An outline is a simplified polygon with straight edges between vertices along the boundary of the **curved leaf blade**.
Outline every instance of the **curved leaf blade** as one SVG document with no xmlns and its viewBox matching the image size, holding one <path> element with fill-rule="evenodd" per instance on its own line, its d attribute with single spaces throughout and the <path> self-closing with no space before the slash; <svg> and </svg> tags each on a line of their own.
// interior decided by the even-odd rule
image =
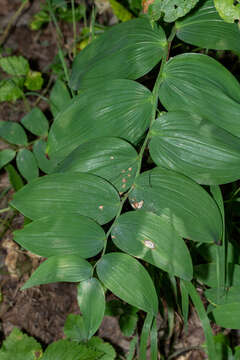
<svg viewBox="0 0 240 360">
<path fill-rule="evenodd" d="M 152 314 L 156 315 L 158 311 L 158 301 L 156 292 L 152 281 L 148 273 L 142 265 L 135 259 L 127 254 L 119 253 L 108 253 L 106 256 L 105 254 L 97 265 L 97 273 L 99 278 L 108 289 L 109 289 L 117 296 L 128 303 Z"/>
<path fill-rule="evenodd" d="M 222 236 L 222 221 L 220 212 L 215 202 L 201 186 L 185 176 L 168 169 L 158 167 L 152 170 L 142 173 L 136 181 L 134 189 L 129 196 L 131 204 L 135 209 L 141 209 L 152 212 L 165 218 L 170 223 L 171 223 L 179 235 L 185 238 L 201 242 L 218 242 Z"/>
<path fill-rule="evenodd" d="M 103 319 L 105 311 L 105 296 L 104 291 L 100 282 L 95 278 L 91 278 L 80 283 L 77 288 L 77 300 L 82 314 L 86 332 L 88 340 L 93 336 L 98 329 Z"/>
<path fill-rule="evenodd" d="M 181 40 L 192 45 L 215 50 L 230 50 L 240 52 L 240 45 L 239 41 L 240 31 L 237 24 L 230 24 L 221 19 L 216 10 L 214 5 L 213 0 L 209 0 L 204 2 L 193 12 L 183 19 L 177 21 L 176 25 L 177 31 L 176 35 Z"/>
<path fill-rule="evenodd" d="M 96 255 L 103 247 L 105 236 L 103 229 L 91 219 L 84 216 L 71 214 L 72 215 L 66 214 L 63 216 L 52 216 L 39 219 L 25 226 L 23 230 L 16 231 L 14 234 L 14 240 L 27 250 L 44 257 L 48 257 L 56 255 L 67 254 L 79 254 L 80 257 L 85 258 L 89 258 Z"/>
<path fill-rule="evenodd" d="M 15 145 L 27 145 L 27 137 L 25 132 L 23 128 L 19 123 L 8 121 L 0 121 L 0 137 L 7 141 L 8 142 Z"/>
<path fill-rule="evenodd" d="M 239 1 L 229 0 L 214 0 L 214 3 L 217 10 L 220 16 L 227 22 L 232 23 L 236 20 L 239 21 L 240 15 L 240 6 Z"/>
<path fill-rule="evenodd" d="M 33 180 L 38 177 L 39 173 L 39 171 L 36 160 L 33 154 L 30 150 L 26 149 L 20 149 L 17 154 L 16 159 L 17 166 L 19 171 L 24 178 L 29 182 Z"/>
<path fill-rule="evenodd" d="M 59 216 L 69 214 L 75 214 L 87 216 L 102 224 L 109 222 L 114 217 L 118 210 L 120 201 L 117 191 L 105 180 L 92 174 L 74 173 L 64 173 L 60 174 L 53 174 L 42 177 L 31 182 L 15 194 L 13 199 L 11 205 L 21 212 L 30 219 L 35 220 L 54 214 Z"/>
<path fill-rule="evenodd" d="M 160 100 L 168 111 L 177 111 L 181 110 L 195 113 L 196 114 L 224 129 L 236 136 L 240 136 L 239 116 L 240 106 L 240 85 L 236 78 L 225 68 L 215 60 L 207 55 L 192 53 L 186 53 L 173 58 L 168 62 L 164 68 L 164 79 L 161 85 L 159 94 Z"/>
<path fill-rule="evenodd" d="M 22 290 L 38 285 L 51 283 L 58 282 L 77 282 L 85 280 L 91 277 L 92 271 L 92 267 L 87 261 L 83 259 L 78 255 L 66 254 L 68 255 L 63 255 L 53 256 L 48 259 L 42 263 L 32 275 L 22 288 Z"/>
<path fill-rule="evenodd" d="M 195 7 L 199 0 L 187 0 L 189 1 L 181 0 L 154 0 L 154 2 L 153 3 L 149 5 L 148 12 L 151 17 L 153 20 L 157 20 L 162 16 L 160 15 L 164 14 L 164 21 L 167 22 L 173 22 L 177 19 L 184 16 L 191 10 Z M 146 6 L 148 4 L 147 0 L 146 2 Z"/>
<path fill-rule="evenodd" d="M 53 161 L 47 157 L 47 152 L 46 154 L 47 147 L 47 143 L 42 139 L 40 139 L 36 141 L 33 146 L 33 152 L 37 161 L 39 167 L 44 173 L 48 174 L 54 171 L 55 165 L 54 161 Z"/>
<path fill-rule="evenodd" d="M 16 151 L 15 151 L 11 149 L 4 149 L 0 151 L 0 169 L 13 160 L 16 154 Z"/>
<path fill-rule="evenodd" d="M 102 137 L 87 142 L 81 145 L 68 155 L 68 157 L 60 163 L 56 171 L 61 172 L 88 172 L 99 176 L 107 180 L 117 188 L 119 192 L 124 192 L 133 184 L 134 178 L 137 168 L 138 154 L 134 148 L 128 143 L 122 139 L 111 137 Z"/>
<path fill-rule="evenodd" d="M 238 302 L 236 303 L 231 303 L 217 306 L 212 312 L 215 322 L 217 325 L 225 328 L 234 329 L 240 329 L 239 319 L 240 317 L 240 303 Z"/>
<path fill-rule="evenodd" d="M 48 141 L 50 157 L 57 161 L 61 161 L 77 147 L 85 142 L 104 136 L 113 136 L 122 138 L 132 143 L 137 143 L 149 125 L 151 117 L 152 105 L 152 95 L 150 91 L 142 85 L 130 80 L 115 80 L 96 86 L 92 87 L 73 99 L 66 109 L 59 113 L 51 128 Z"/>
<path fill-rule="evenodd" d="M 112 231 L 112 239 L 116 246 L 125 252 L 133 256 L 143 259 L 148 262 L 171 274 L 187 280 L 192 280 L 193 271 L 191 258 L 187 247 L 182 239 L 178 235 L 172 225 L 162 217 L 152 213 L 141 210 L 136 212 L 127 212 L 119 217 Z"/>
<path fill-rule="evenodd" d="M 21 119 L 21 121 L 22 125 L 32 133 L 38 136 L 43 136 L 47 135 L 49 126 L 48 121 L 44 114 L 39 108 L 35 107 Z"/>
<path fill-rule="evenodd" d="M 161 27 L 153 26 L 147 18 L 139 18 L 122 23 L 113 27 L 95 40 L 78 54 L 74 61 L 70 82 L 70 86 L 76 90 L 84 88 L 89 88 L 97 83 L 101 83 L 111 79 L 130 79 L 134 80 L 148 73 L 162 58 L 167 43 L 165 34 Z"/>
<path fill-rule="evenodd" d="M 71 99 L 69 92 L 64 82 L 58 79 L 55 83 L 51 90 L 50 95 L 50 105 L 51 111 L 54 117 L 63 109 L 64 109 Z"/>
<path fill-rule="evenodd" d="M 212 185 L 221 184 L 232 182 L 240 178 L 240 140 L 223 129 L 204 119 L 197 115 L 178 111 L 180 112 L 170 112 L 163 115 L 154 122 L 151 133 L 152 137 L 150 144 L 150 153 L 153 160 L 156 164 L 169 168 L 190 177 L 200 184 Z"/>
</svg>

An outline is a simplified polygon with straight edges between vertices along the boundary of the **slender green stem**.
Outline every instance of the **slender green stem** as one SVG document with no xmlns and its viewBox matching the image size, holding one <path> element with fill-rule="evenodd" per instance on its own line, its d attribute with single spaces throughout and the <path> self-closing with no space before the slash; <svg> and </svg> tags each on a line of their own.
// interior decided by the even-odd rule
<svg viewBox="0 0 240 360">
<path fill-rule="evenodd" d="M 52 8 L 51 1 L 49 0 L 47 0 L 48 7 L 49 13 L 53 23 L 54 23 L 57 33 L 57 39 L 58 55 L 61 62 L 65 77 L 67 83 L 69 83 L 69 74 L 67 66 L 65 59 L 60 43 L 63 38 L 63 35 L 57 21 L 56 17 Z M 72 96 L 74 96 L 74 94 L 72 90 L 70 89 Z"/>
<path fill-rule="evenodd" d="M 37 96 L 38 98 L 47 102 L 50 103 L 50 100 L 46 97 L 38 93 L 34 92 L 26 92 L 25 95 L 28 96 Z"/>
<path fill-rule="evenodd" d="M 133 184 L 129 190 L 124 195 L 120 203 L 119 208 L 114 220 L 107 233 L 106 238 L 101 256 L 99 260 L 95 264 L 93 268 L 93 272 L 98 263 L 106 252 L 107 245 L 108 239 L 110 235 L 112 230 L 121 214 L 124 204 L 128 198 L 129 194 L 131 193 L 135 186 L 135 182 L 140 173 L 142 164 L 143 155 L 146 149 L 151 133 L 151 129 L 156 117 L 157 110 L 158 104 L 158 98 L 159 88 L 161 84 L 163 77 L 162 78 L 164 67 L 168 58 L 170 49 L 171 42 L 174 37 L 176 32 L 175 28 L 173 28 L 168 41 L 166 45 L 159 72 L 152 92 L 152 110 L 151 119 L 148 132 L 139 153 L 138 160 L 138 164 L 136 173 Z"/>
<path fill-rule="evenodd" d="M 168 54 L 168 48 L 166 48 L 161 64 L 160 70 L 153 89 L 152 96 L 152 101 L 153 105 L 152 110 L 152 114 L 148 132 L 143 144 L 140 150 L 139 155 L 139 159 L 138 166 L 136 174 L 135 179 L 139 176 L 141 170 L 143 155 L 146 149 L 149 139 L 151 135 L 151 129 L 153 124 L 155 120 L 157 109 L 159 88 L 162 81 L 162 77 L 164 66 L 167 60 Z"/>
<path fill-rule="evenodd" d="M 72 13 L 73 27 L 73 45 L 74 43 L 73 51 L 73 55 L 75 58 L 76 54 L 76 49 L 77 33 L 76 20 L 75 7 L 74 0 L 71 0 Z"/>
<path fill-rule="evenodd" d="M 93 5 L 91 16 L 90 32 L 91 36 L 91 40 L 92 42 L 95 38 L 95 9 Z"/>
<path fill-rule="evenodd" d="M 47 0 L 48 8 L 49 13 L 52 20 L 55 26 L 57 33 L 58 37 L 61 39 L 63 39 L 63 35 L 59 26 L 54 12 L 52 7 L 51 0 Z"/>
</svg>

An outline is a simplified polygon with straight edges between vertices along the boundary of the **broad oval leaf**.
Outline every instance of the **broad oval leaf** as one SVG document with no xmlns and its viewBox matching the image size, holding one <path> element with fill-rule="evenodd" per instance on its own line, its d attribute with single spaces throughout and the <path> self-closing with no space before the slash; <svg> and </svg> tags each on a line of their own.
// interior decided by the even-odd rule
<svg viewBox="0 0 240 360">
<path fill-rule="evenodd" d="M 59 166 L 55 171 L 64 172 L 72 171 L 77 172 L 89 172 L 102 177 L 112 183 L 117 188 L 119 192 L 125 192 L 133 183 L 137 169 L 138 159 L 138 154 L 134 148 L 127 142 L 121 139 L 112 137 L 102 137 L 87 142 L 81 145 L 72 152 L 68 156 Z"/>
<path fill-rule="evenodd" d="M 113 27 L 95 40 L 78 54 L 74 61 L 70 82 L 70 86 L 76 90 L 80 88 L 89 88 L 97 83 L 101 83 L 111 79 L 118 79 L 122 78 L 135 80 L 149 72 L 161 59 L 167 45 L 165 34 L 162 28 L 151 24 L 147 18 L 131 20 Z"/>
<path fill-rule="evenodd" d="M 145 268 L 135 259 L 127 254 L 119 253 L 110 253 L 103 256 L 97 265 L 97 273 L 99 278 L 108 289 L 109 289 L 117 296 L 128 303 L 152 314 L 156 315 L 158 311 L 158 298 L 151 278 Z"/>
<path fill-rule="evenodd" d="M 219 50 L 230 50 L 240 52 L 240 41 L 239 43 L 240 31 L 237 24 L 229 24 L 219 17 L 214 5 L 213 0 L 208 0 L 200 4 L 195 11 L 190 13 L 187 17 L 176 22 L 177 33 L 176 34 L 179 39 L 187 43 L 204 48 Z"/>
<path fill-rule="evenodd" d="M 153 125 L 151 133 L 152 137 L 150 144 L 150 153 L 153 160 L 157 165 L 161 165 L 181 173 L 193 179 L 200 184 L 214 185 L 232 182 L 240 178 L 240 139 L 230 134 L 230 133 L 197 115 L 184 112 L 170 112 L 157 119 Z"/>
<path fill-rule="evenodd" d="M 188 250 L 183 240 L 176 232 L 172 225 L 164 218 L 153 213 L 141 210 L 137 212 L 127 212 L 119 217 L 112 231 L 112 239 L 116 246 L 126 253 L 142 259 L 156 266 L 172 275 L 177 276 L 190 281 L 192 279 L 193 271 L 191 258 Z"/>
<path fill-rule="evenodd" d="M 66 86 L 63 81 L 59 80 L 57 80 L 51 90 L 50 95 L 50 105 L 51 111 L 54 117 L 63 109 L 64 109 L 71 99 L 69 92 Z"/>
<path fill-rule="evenodd" d="M 4 149 L 0 151 L 0 169 L 10 162 L 12 160 L 13 160 L 16 154 L 16 151 L 15 151 L 11 149 Z"/>
<path fill-rule="evenodd" d="M 236 136 L 240 136 L 240 121 L 239 117 L 240 107 L 240 84 L 230 72 L 214 59 L 206 55 L 193 53 L 186 53 L 173 58 L 164 66 L 163 81 L 161 84 L 159 94 L 160 100 L 167 110 L 172 111 L 177 111 L 182 110 L 192 112 L 212 122 Z"/>
<path fill-rule="evenodd" d="M 98 329 L 103 319 L 105 311 L 105 296 L 104 291 L 100 282 L 95 278 L 91 278 L 80 283 L 77 288 L 77 299 L 83 319 L 87 336 L 88 340 L 93 336 Z"/>
<path fill-rule="evenodd" d="M 232 329 L 236 329 L 236 330 L 240 329 L 240 325 L 239 321 L 240 315 L 240 302 L 235 302 L 237 303 L 231 303 L 217 306 L 212 312 L 215 323 L 219 326 L 226 328 Z"/>
<path fill-rule="evenodd" d="M 77 282 L 85 280 L 90 278 L 92 274 L 92 267 L 87 261 L 83 259 L 78 255 L 68 254 L 62 255 L 53 256 L 48 259 L 41 264 L 35 271 L 31 276 L 29 280 L 25 283 L 22 289 L 26 289 L 38 285 L 51 283 L 58 282 Z"/>
<path fill-rule="evenodd" d="M 29 182 L 38 177 L 39 173 L 39 171 L 36 160 L 33 154 L 30 150 L 26 149 L 20 149 L 17 154 L 16 159 L 17 166 L 19 171 L 24 178 Z"/>
<path fill-rule="evenodd" d="M 62 160 L 77 147 L 83 143 L 96 138 L 104 136 L 111 136 L 120 137 L 132 143 L 137 143 L 149 125 L 151 117 L 152 105 L 152 95 L 150 91 L 142 85 L 130 80 L 114 80 L 97 86 L 94 86 L 83 92 L 72 100 L 69 106 L 57 116 L 51 128 L 48 141 L 49 149 L 49 155 L 56 160 Z"/>
<path fill-rule="evenodd" d="M 136 181 L 134 189 L 129 196 L 131 204 L 133 208 L 147 210 L 162 216 L 166 218 L 173 226 L 179 235 L 185 238 L 201 242 L 218 242 L 222 236 L 222 221 L 220 212 L 215 202 L 205 190 L 198 184 L 183 175 L 168 169 L 158 167 L 152 170 L 142 173 Z"/>
<path fill-rule="evenodd" d="M 67 254 L 79 254 L 80 257 L 89 258 L 96 255 L 103 247 L 105 236 L 103 229 L 96 223 L 92 220 L 84 216 L 72 214 L 66 214 L 63 216 L 58 216 L 56 215 L 39 219 L 25 226 L 23 230 L 16 231 L 14 234 L 14 240 L 27 250 L 44 257 L 48 257 L 56 255 Z"/>
<path fill-rule="evenodd" d="M 18 123 L 10 121 L 0 121 L 0 138 L 2 138 L 8 142 L 12 144 L 19 145 L 27 145 L 27 137 L 25 132 L 22 126 Z"/>
<path fill-rule="evenodd" d="M 22 125 L 32 133 L 38 136 L 46 136 L 48 132 L 48 121 L 44 114 L 39 108 L 35 107 L 21 119 L 21 121 Z"/>
<path fill-rule="evenodd" d="M 217 10 L 220 16 L 227 22 L 232 23 L 236 20 L 239 21 L 240 17 L 240 6 L 239 1 L 231 0 L 214 0 L 214 3 Z"/>
<path fill-rule="evenodd" d="M 152 4 L 150 3 L 148 10 L 149 15 L 154 19 L 152 20 L 157 20 L 162 16 L 160 15 L 164 14 L 164 21 L 167 22 L 173 22 L 177 19 L 184 16 L 191 10 L 195 7 L 199 0 L 186 0 L 188 1 L 182 0 L 154 0 Z M 149 2 L 145 0 L 142 4 L 146 3 L 147 6 Z"/>
<path fill-rule="evenodd" d="M 47 174 L 52 173 L 55 167 L 55 162 L 48 158 L 47 155 L 46 151 L 47 149 L 47 143 L 42 139 L 40 139 L 36 141 L 33 146 L 33 152 L 37 161 L 39 168 L 45 173 Z"/>
<path fill-rule="evenodd" d="M 116 214 L 118 210 L 120 201 L 117 191 L 105 180 L 93 174 L 73 173 L 63 173 L 61 174 L 53 174 L 42 177 L 31 182 L 15 194 L 13 199 L 11 205 L 21 212 L 30 219 L 35 220 L 54 214 L 59 216 L 69 214 L 77 214 L 86 216 L 92 218 L 101 224 L 109 222 Z"/>
</svg>

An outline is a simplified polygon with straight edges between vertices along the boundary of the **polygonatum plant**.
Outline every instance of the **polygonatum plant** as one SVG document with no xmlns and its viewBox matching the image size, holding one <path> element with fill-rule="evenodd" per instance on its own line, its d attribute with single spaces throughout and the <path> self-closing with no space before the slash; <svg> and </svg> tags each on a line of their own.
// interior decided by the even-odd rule
<svg viewBox="0 0 240 360">
<path fill-rule="evenodd" d="M 47 175 L 32 180 L 15 194 L 11 205 L 32 221 L 21 230 L 15 232 L 15 241 L 24 248 L 46 258 L 22 288 L 59 281 L 78 282 L 78 299 L 82 314 L 82 325 L 88 340 L 98 330 L 104 315 L 106 289 L 123 301 L 147 313 L 143 327 L 138 359 L 146 359 L 147 336 L 151 337 L 151 359 L 158 359 L 157 322 L 161 288 L 160 278 L 165 278 L 175 289 L 183 318 L 187 321 L 190 296 L 202 322 L 206 339 L 206 349 L 209 359 L 216 360 L 216 348 L 210 324 L 213 320 L 218 326 L 240 329 L 240 266 L 239 258 L 231 256 L 234 245 L 225 233 L 224 203 L 219 185 L 234 182 L 240 178 L 240 83 L 219 61 L 201 52 L 184 52 L 172 57 L 172 42 L 178 38 L 181 42 L 207 49 L 240 51 L 238 25 L 227 23 L 219 17 L 212 0 L 207 0 L 188 10 L 172 24 L 172 31 L 162 20 L 155 22 L 147 15 L 114 26 L 96 39 L 75 57 L 69 85 L 76 96 L 64 105 L 64 99 L 57 100 L 61 107 L 50 128 L 47 143 L 47 154 L 54 167 Z M 195 287 L 196 282 L 204 284 L 204 295 L 210 304 L 207 313 Z M 144 85 L 144 75 L 157 72 L 155 83 L 151 90 Z"/>
</svg>

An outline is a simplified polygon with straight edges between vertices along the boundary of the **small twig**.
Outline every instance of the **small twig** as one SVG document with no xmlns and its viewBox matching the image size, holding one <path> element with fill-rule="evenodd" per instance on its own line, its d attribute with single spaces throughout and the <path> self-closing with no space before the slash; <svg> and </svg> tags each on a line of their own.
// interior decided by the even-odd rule
<svg viewBox="0 0 240 360">
<path fill-rule="evenodd" d="M 15 23 L 18 17 L 20 16 L 26 6 L 27 7 L 29 5 L 29 1 L 28 0 L 24 0 L 18 9 L 11 18 L 0 39 L 0 46 L 2 46 L 7 38 L 12 27 Z"/>
<path fill-rule="evenodd" d="M 0 213 L 8 212 L 10 209 L 10 207 L 6 207 L 8 208 L 0 209 Z"/>
<path fill-rule="evenodd" d="M 46 86 L 38 97 L 33 106 L 34 106 L 34 107 L 38 105 L 38 104 L 41 100 L 45 100 L 47 99 L 43 97 L 47 94 L 47 93 L 53 82 L 53 78 L 54 77 L 50 76 L 49 80 Z"/>
<path fill-rule="evenodd" d="M 175 352 L 167 358 L 169 359 L 167 360 L 170 360 L 176 358 L 185 353 L 191 351 L 195 351 L 193 350 L 201 351 L 199 350 L 203 351 L 202 347 L 198 346 L 191 346 L 193 347 L 184 348 L 179 350 Z"/>
</svg>

